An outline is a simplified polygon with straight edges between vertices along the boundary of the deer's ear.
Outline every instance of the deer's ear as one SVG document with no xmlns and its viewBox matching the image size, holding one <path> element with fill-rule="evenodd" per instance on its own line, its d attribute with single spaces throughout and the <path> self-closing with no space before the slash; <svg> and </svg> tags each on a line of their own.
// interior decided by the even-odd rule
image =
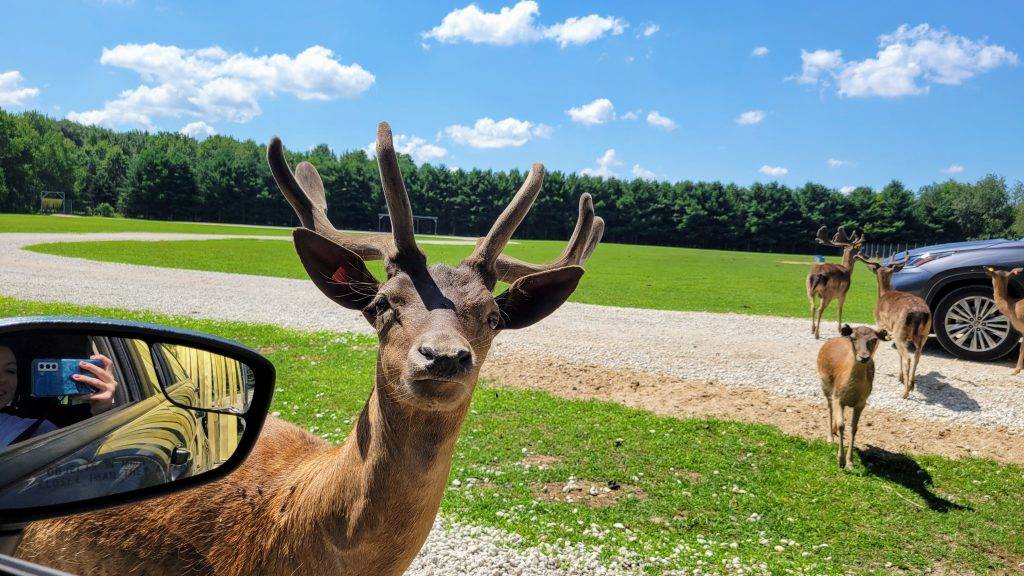
<svg viewBox="0 0 1024 576">
<path fill-rule="evenodd" d="M 299 257 L 310 278 L 319 289 L 332 300 L 348 309 L 363 310 L 376 295 L 378 284 L 376 279 L 367 269 L 363 260 L 352 251 L 313 231 L 305 228 L 298 228 L 293 233 L 294 244 Z"/>
<path fill-rule="evenodd" d="M 848 324 L 844 324 L 841 328 L 840 330 L 840 334 L 845 337 L 852 335 L 853 331 L 852 327 Z"/>
<path fill-rule="evenodd" d="M 515 281 L 506 291 L 495 298 L 500 310 L 502 319 L 501 329 L 516 329 L 529 326 L 543 319 L 561 306 L 576 288 L 584 272 L 583 268 L 578 266 L 567 266 L 524 276 Z"/>
<path fill-rule="evenodd" d="M 1015 276 L 1019 276 L 1023 271 L 1024 273 L 1024 268 L 1015 268 L 1010 271 L 1011 275 Z"/>
<path fill-rule="evenodd" d="M 884 329 L 883 329 L 876 331 L 876 335 L 877 333 L 879 339 L 885 341 L 890 341 L 891 339 L 890 335 L 888 331 Z"/>
</svg>

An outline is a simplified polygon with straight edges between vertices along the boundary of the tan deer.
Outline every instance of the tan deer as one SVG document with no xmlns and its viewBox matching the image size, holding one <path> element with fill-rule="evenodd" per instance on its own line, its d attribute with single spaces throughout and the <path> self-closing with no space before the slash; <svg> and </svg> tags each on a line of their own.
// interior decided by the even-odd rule
<svg viewBox="0 0 1024 576">
<path fill-rule="evenodd" d="M 987 266 L 985 270 L 992 280 L 994 300 L 999 311 L 1005 316 L 1016 331 L 1020 334 L 1024 334 L 1024 299 L 1011 297 L 1009 290 L 1009 281 L 1011 277 L 1020 276 L 1024 269 L 1016 268 L 1008 271 L 1000 270 Z M 1012 374 L 1017 376 L 1024 368 L 1024 344 L 1021 344 L 1017 364 Z"/>
<path fill-rule="evenodd" d="M 816 339 L 820 337 L 820 322 L 825 310 L 832 300 L 836 300 L 838 308 L 837 324 L 841 329 L 844 303 L 851 281 L 855 260 L 863 244 L 863 233 L 858 237 L 855 231 L 852 237 L 848 237 L 844 229 L 841 225 L 832 239 L 828 239 L 826 226 L 822 226 L 817 233 L 815 239 L 819 244 L 842 248 L 843 256 L 841 264 L 823 263 L 814 265 L 806 277 L 806 289 L 811 311 L 811 331 Z M 820 309 L 818 303 L 820 297 Z"/>
<path fill-rule="evenodd" d="M 97 575 L 395 575 L 403 573 L 422 546 L 435 519 L 450 470 L 454 447 L 482 365 L 494 337 L 500 332 L 530 326 L 558 308 L 575 289 L 584 271 L 581 267 L 601 238 L 604 221 L 595 217 L 590 195 L 583 195 L 574 234 L 561 257 L 546 265 L 528 264 L 502 255 L 503 249 L 541 190 L 543 165 L 535 164 L 518 193 L 467 258 L 454 268 L 440 264 L 429 267 L 414 238 L 412 212 L 387 123 L 378 128 L 376 148 L 383 190 L 393 227 L 392 235 L 351 235 L 337 231 L 326 216 L 324 187 L 314 167 L 303 161 L 293 174 L 288 168 L 280 140 L 272 139 L 267 152 L 273 175 L 304 226 L 294 231 L 294 245 L 311 279 L 322 292 L 343 307 L 360 311 L 379 334 L 375 384 L 353 430 L 342 444 L 336 447 L 296 426 L 270 417 L 253 453 L 239 470 L 218 482 L 175 495 L 117 509 L 30 524 L 17 554 L 74 573 Z M 379 283 L 363 262 L 372 259 L 384 260 L 388 278 Z M 498 297 L 492 291 L 499 280 L 512 284 Z"/>
<path fill-rule="evenodd" d="M 893 289 L 891 281 L 893 274 L 903 269 L 909 260 L 909 252 L 901 262 L 894 262 L 886 266 L 872 261 L 858 254 L 858 259 L 862 260 L 876 276 L 878 294 L 874 314 L 877 325 L 888 330 L 900 356 L 900 382 L 904 384 L 903 399 L 908 398 L 915 385 L 916 372 L 921 354 L 931 331 L 932 315 L 926 301 L 919 296 Z"/>
<path fill-rule="evenodd" d="M 860 418 L 872 391 L 875 368 L 873 357 L 879 341 L 889 338 L 886 330 L 877 330 L 864 326 L 853 328 L 846 324 L 840 328 L 840 336 L 827 340 L 820 349 L 817 359 L 817 367 L 829 412 L 829 438 L 832 443 L 838 440 L 837 460 L 841 469 L 853 470 L 852 455 Z M 846 408 L 851 409 L 849 445 L 844 446 Z"/>
</svg>

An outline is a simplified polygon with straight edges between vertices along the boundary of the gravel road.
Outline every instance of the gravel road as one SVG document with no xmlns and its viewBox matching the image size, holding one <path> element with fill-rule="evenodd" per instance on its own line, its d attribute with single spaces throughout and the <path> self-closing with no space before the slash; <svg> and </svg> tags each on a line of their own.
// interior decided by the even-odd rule
<svg viewBox="0 0 1024 576">
<path fill-rule="evenodd" d="M 670 375 L 690 380 L 705 379 L 729 385 L 754 386 L 784 397 L 821 398 L 814 363 L 819 343 L 808 335 L 808 320 L 764 316 L 647 310 L 568 303 L 547 320 L 527 329 L 503 334 L 496 340 L 492 355 L 529 355 Z M 360 315 L 332 305 L 309 281 L 90 262 L 88 275 L 70 273 L 82 265 L 80 261 L 19 250 L 22 246 L 44 242 L 86 240 L 161 240 L 225 238 L 221 236 L 128 233 L 124 234 L 0 234 L 0 294 L 28 299 L 146 310 L 179 315 L 275 324 L 305 330 L 370 331 Z M 905 413 L 909 417 L 1024 431 L 1024 377 L 1010 377 L 1010 363 L 977 363 L 952 359 L 932 344 L 920 363 L 917 389 L 908 401 L 900 398 L 902 387 L 897 380 L 898 355 L 888 347 L 875 354 L 879 372 L 870 404 Z M 824 323 L 825 336 L 835 335 L 835 323 Z M 113 278 L 115 282 L 87 282 L 83 278 Z"/>
<path fill-rule="evenodd" d="M 510 357 L 525 355 L 556 358 L 564 361 L 715 381 L 728 386 L 753 386 L 783 397 L 821 398 L 813 362 L 819 345 L 809 336 L 807 320 L 725 314 L 644 310 L 568 303 L 540 325 L 502 335 L 496 340 L 492 355 Z M 370 331 L 360 315 L 333 305 L 308 281 L 91 262 L 85 274 L 75 273 L 85 265 L 79 260 L 22 251 L 22 246 L 55 241 L 223 239 L 227 236 L 128 233 L 124 234 L 0 234 L 0 294 L 23 299 L 145 310 L 176 315 L 272 324 L 303 330 Z M 897 354 L 886 347 L 876 354 L 879 371 L 870 404 L 899 411 L 911 418 L 1024 430 L 1024 378 L 1011 378 L 1009 363 L 985 364 L 955 360 L 931 348 L 922 359 L 917 391 L 906 401 L 899 399 L 903 387 L 896 381 Z M 599 564 L 596 550 L 577 547 L 562 549 L 509 549 L 516 536 L 491 529 L 452 524 L 442 527 L 439 521 L 408 574 L 423 576 L 445 574 L 530 574 L 553 575 L 637 573 L 637 559 Z M 836 333 L 833 321 L 822 326 L 827 337 Z M 747 573 L 757 572 L 759 567 L 747 567 Z"/>
</svg>

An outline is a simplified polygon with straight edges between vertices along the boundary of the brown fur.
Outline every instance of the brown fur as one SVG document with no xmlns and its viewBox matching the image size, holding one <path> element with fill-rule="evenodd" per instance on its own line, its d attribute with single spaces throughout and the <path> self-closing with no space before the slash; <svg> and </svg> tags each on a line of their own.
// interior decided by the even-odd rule
<svg viewBox="0 0 1024 576">
<path fill-rule="evenodd" d="M 928 303 L 918 296 L 905 292 L 893 290 L 891 283 L 892 275 L 903 268 L 905 262 L 884 266 L 861 258 L 877 277 L 878 294 L 874 314 L 877 325 L 887 330 L 895 344 L 900 357 L 900 382 L 904 384 L 903 399 L 908 398 L 915 385 L 916 373 L 920 357 L 931 331 L 932 317 Z"/>
<path fill-rule="evenodd" d="M 831 442 L 838 440 L 837 460 L 840 467 L 849 470 L 853 469 L 852 454 L 860 418 L 872 389 L 875 370 L 873 355 L 879 342 L 888 336 L 884 330 L 878 332 L 866 326 L 854 329 L 846 325 L 841 328 L 841 336 L 829 339 L 822 346 L 817 357 L 817 367 L 829 412 L 829 426 L 828 437 Z M 851 427 L 849 444 L 844 447 L 845 435 L 845 413 L 848 408 L 851 412 Z"/>
<path fill-rule="evenodd" d="M 837 324 L 841 329 L 844 303 L 849 289 L 856 257 L 859 253 L 863 242 L 863 236 L 851 238 L 847 238 L 841 226 L 834 239 L 828 240 L 823 226 L 818 232 L 817 241 L 821 244 L 843 248 L 842 264 L 823 263 L 813 265 L 807 276 L 805 286 L 810 305 L 811 323 L 811 331 L 816 339 L 820 337 L 820 323 L 825 310 L 834 299 L 838 303 Z M 820 299 L 820 308 L 817 300 Z"/>
<path fill-rule="evenodd" d="M 270 417 L 252 453 L 240 469 L 220 481 L 166 497 L 109 510 L 34 523 L 27 526 L 18 556 L 66 571 L 97 576 L 208 575 L 398 575 L 405 571 L 428 536 L 446 486 L 454 449 L 483 362 L 498 331 L 528 325 L 551 313 L 573 292 L 582 273 L 580 266 L 599 241 L 603 221 L 595 217 L 589 194 L 580 199 L 580 222 L 564 255 L 545 267 L 519 262 L 496 268 L 500 253 L 538 193 L 544 168 L 538 165 L 473 256 L 454 268 L 442 264 L 427 268 L 412 233 L 411 212 L 391 141 L 390 127 L 383 123 L 378 132 L 378 156 L 383 186 L 393 224 L 393 235 L 347 236 L 334 230 L 324 212 L 322 181 L 310 164 L 300 164 L 296 179 L 285 162 L 280 141 L 273 141 L 267 153 L 276 179 L 306 228 L 295 231 L 295 246 L 311 278 L 324 293 L 345 307 L 359 309 L 377 330 L 379 341 L 374 388 L 354 428 L 342 444 L 336 447 L 291 424 Z M 380 284 L 366 270 L 363 259 L 385 259 L 389 278 Z M 512 283 L 508 291 L 495 299 L 491 291 L 497 279 Z"/>
<path fill-rule="evenodd" d="M 1009 294 L 1009 279 L 1014 276 L 1018 276 L 1023 272 L 1020 267 L 1009 271 L 998 270 L 991 267 L 985 267 L 986 273 L 992 278 L 994 300 L 1000 312 L 1007 317 L 1012 327 L 1019 333 L 1024 334 L 1024 299 L 1014 298 Z M 1012 374 L 1017 376 L 1024 368 L 1024 343 L 1019 348 L 1018 360 Z"/>
</svg>

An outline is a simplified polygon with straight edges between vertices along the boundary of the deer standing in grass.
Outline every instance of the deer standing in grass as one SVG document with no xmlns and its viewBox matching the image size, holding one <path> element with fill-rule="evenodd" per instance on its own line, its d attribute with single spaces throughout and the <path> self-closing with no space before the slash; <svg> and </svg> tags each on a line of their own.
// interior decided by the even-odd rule
<svg viewBox="0 0 1024 576">
<path fill-rule="evenodd" d="M 1018 333 L 1024 334 L 1024 299 L 1011 297 L 1009 290 L 1009 279 L 1015 276 L 1020 276 L 1024 269 L 1016 268 L 1008 271 L 1000 270 L 987 266 L 985 270 L 992 280 L 994 300 L 999 311 L 1003 314 Z M 1024 368 L 1024 342 L 1020 347 L 1017 364 L 1012 374 L 1017 376 Z"/>
<path fill-rule="evenodd" d="M 873 357 L 879 341 L 888 339 L 887 330 L 877 330 L 864 326 L 853 328 L 845 324 L 840 330 L 840 336 L 827 340 L 820 349 L 817 359 L 817 368 L 829 411 L 829 438 L 832 443 L 838 440 L 837 460 L 841 469 L 853 470 L 852 455 L 860 418 L 872 390 L 875 368 Z M 845 413 L 847 408 L 851 409 L 849 442 L 844 449 L 845 433 Z"/>
<path fill-rule="evenodd" d="M 851 281 L 855 260 L 863 244 L 863 233 L 858 237 L 855 231 L 852 237 L 847 236 L 844 229 L 841 225 L 831 240 L 827 236 L 827 228 L 823 225 L 817 232 L 815 239 L 819 244 L 842 248 L 843 256 L 841 264 L 823 263 L 814 265 L 807 276 L 806 287 L 811 313 L 811 331 L 816 339 L 820 337 L 820 323 L 825 310 L 832 300 L 836 300 L 838 308 L 837 324 L 841 329 L 844 303 Z M 820 297 L 820 310 L 817 304 Z"/>
<path fill-rule="evenodd" d="M 341 306 L 360 311 L 379 336 L 375 384 L 351 434 L 337 447 L 296 426 L 270 417 L 255 448 L 241 468 L 223 480 L 170 496 L 116 509 L 36 523 L 27 528 L 18 555 L 75 573 L 102 575 L 398 575 L 405 571 L 427 538 L 447 483 L 455 444 L 482 365 L 494 337 L 502 331 L 530 326 L 558 308 L 575 289 L 584 271 L 581 267 L 601 238 L 604 221 L 595 217 L 590 195 L 582 195 L 577 226 L 561 257 L 546 265 L 527 264 L 501 253 L 541 190 L 543 166 L 535 164 L 515 197 L 467 258 L 455 267 L 439 264 L 429 267 L 414 238 L 412 212 L 387 123 L 378 128 L 376 148 L 384 196 L 392 222 L 393 234 L 350 235 L 337 231 L 326 216 L 324 184 L 311 164 L 300 162 L 294 174 L 288 168 L 280 139 L 271 140 L 267 155 L 275 179 L 302 222 L 293 239 L 299 257 L 315 286 Z M 364 260 L 384 260 L 387 279 L 380 283 L 367 269 Z M 512 284 L 501 295 L 492 295 L 498 280 Z"/>
<path fill-rule="evenodd" d="M 883 265 L 858 255 L 858 259 L 862 260 L 876 276 L 878 294 L 874 314 L 877 325 L 888 330 L 900 356 L 900 382 L 904 384 L 903 400 L 908 398 L 915 385 L 916 372 L 921 354 L 931 331 L 932 317 L 928 303 L 919 296 L 905 292 L 894 290 L 891 282 L 893 274 L 903 269 L 909 260 L 909 252 L 902 261 Z"/>
</svg>

